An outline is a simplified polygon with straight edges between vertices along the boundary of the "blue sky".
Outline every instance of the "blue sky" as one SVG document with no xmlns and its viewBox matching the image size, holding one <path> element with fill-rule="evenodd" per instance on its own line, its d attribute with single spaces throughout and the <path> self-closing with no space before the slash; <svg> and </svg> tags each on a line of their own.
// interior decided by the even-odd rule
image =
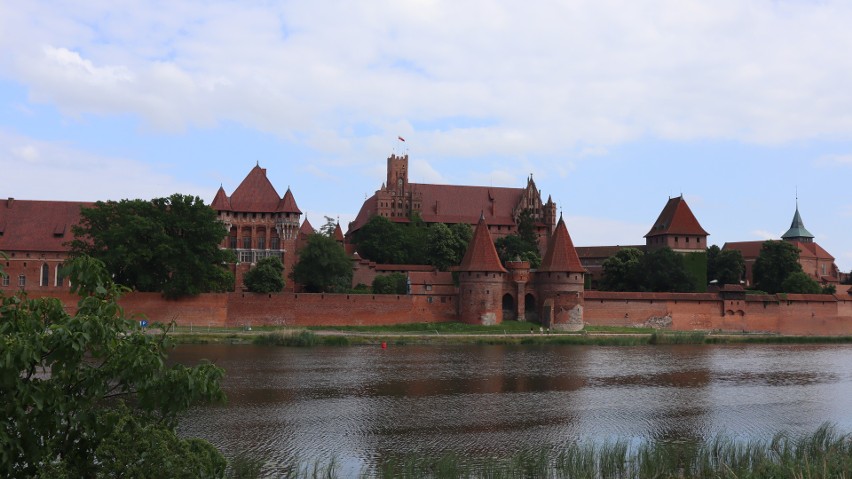
<svg viewBox="0 0 852 479">
<path fill-rule="evenodd" d="M 410 153 L 412 182 L 523 186 L 528 175 L 561 206 L 576 245 L 639 244 L 669 197 L 683 194 L 714 243 L 777 238 L 790 226 L 797 192 L 805 224 L 845 271 L 852 269 L 852 55 L 852 3 L 843 1 L 751 0 L 544 1 L 540 2 L 418 0 L 350 2 L 201 1 L 0 1 L 0 197 L 71 200 L 149 198 L 179 192 L 199 195 L 209 203 L 221 183 L 229 194 L 258 162 L 281 194 L 290 186 L 301 209 L 317 227 L 326 215 L 351 221 L 364 198 L 382 185 L 386 157 L 395 150 Z"/>
</svg>

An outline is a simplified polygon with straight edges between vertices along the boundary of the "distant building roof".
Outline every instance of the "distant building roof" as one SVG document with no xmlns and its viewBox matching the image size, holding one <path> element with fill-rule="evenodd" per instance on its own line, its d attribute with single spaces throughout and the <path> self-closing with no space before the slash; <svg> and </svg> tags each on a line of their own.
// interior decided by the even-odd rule
<svg viewBox="0 0 852 479">
<path fill-rule="evenodd" d="M 586 272 L 581 263 L 564 221 L 561 215 L 554 232 L 550 239 L 549 245 L 541 264 L 538 270 L 546 272 Z"/>
<path fill-rule="evenodd" d="M 476 224 L 480 214 L 484 214 L 489 225 L 511 226 L 515 224 L 513 209 L 519 204 L 525 188 L 488 187 L 482 186 L 425 184 L 409 183 L 410 192 L 422 195 L 420 216 L 426 223 Z M 378 196 L 374 194 L 364 202 L 358 214 L 349 227 L 349 232 L 359 230 L 378 210 Z M 408 218 L 388 218 L 392 221 L 397 222 L 406 221 Z"/>
<path fill-rule="evenodd" d="M 83 202 L 18 200 L 11 198 L 0 202 L 0 251 L 66 252 L 69 248 L 63 244 L 74 239 L 70 228 L 79 223 L 81 207 L 92 207 L 95 203 Z"/>
<path fill-rule="evenodd" d="M 315 233 L 315 231 L 308 219 L 307 216 L 300 227 L 299 232 L 299 233 L 303 235 L 310 235 Z"/>
<path fill-rule="evenodd" d="M 789 240 L 799 239 L 800 238 L 813 239 L 814 237 L 805 227 L 797 206 L 797 205 L 790 229 L 782 236 L 782 239 Z"/>
<path fill-rule="evenodd" d="M 284 197 L 280 197 L 266 175 L 266 169 L 262 168 L 257 165 L 247 175 L 229 198 L 221 186 L 211 204 L 211 208 L 221 211 L 261 213 L 273 213 L 280 212 L 301 214 L 292 193 L 288 187 Z"/>
<path fill-rule="evenodd" d="M 681 194 L 681 196 L 674 198 L 670 198 L 656 221 L 651 229 L 645 236 L 645 238 L 663 235 L 688 235 L 705 236 L 710 235 L 701 226 Z"/>
<path fill-rule="evenodd" d="M 464 257 L 458 268 L 459 271 L 478 272 L 507 272 L 503 267 L 500 260 L 488 229 L 488 227 L 483 214 L 480 218 Z"/>
</svg>

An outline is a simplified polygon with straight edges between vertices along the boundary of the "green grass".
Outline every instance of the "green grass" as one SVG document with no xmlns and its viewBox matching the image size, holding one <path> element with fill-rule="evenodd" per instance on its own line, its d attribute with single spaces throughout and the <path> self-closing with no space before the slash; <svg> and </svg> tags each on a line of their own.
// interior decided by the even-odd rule
<svg viewBox="0 0 852 479">
<path fill-rule="evenodd" d="M 372 333 L 413 333 L 420 334 L 424 333 L 445 334 L 514 334 L 529 333 L 531 328 L 538 334 L 541 325 L 537 323 L 514 321 L 505 321 L 499 325 L 489 326 L 468 324 L 457 322 L 413 323 L 390 325 L 364 326 L 322 326 L 308 327 L 309 330 L 325 330 Z"/>
<path fill-rule="evenodd" d="M 768 440 L 739 441 L 723 436 L 699 443 L 651 442 L 632 448 L 625 442 L 598 444 L 573 443 L 556 450 L 546 449 L 525 449 L 497 457 L 479 457 L 452 452 L 435 457 L 411 455 L 385 457 L 372 469 L 361 471 L 361 477 L 404 478 L 537 478 L 642 479 L 646 478 L 721 479 L 820 479 L 852 477 L 852 435 L 838 433 L 833 426 L 824 425 L 812 434 L 797 438 L 781 433 Z M 303 462 L 294 457 L 280 470 L 266 471 L 267 475 L 292 478 L 341 477 L 335 460 Z M 261 477 L 260 462 L 252 460 L 240 468 L 256 475 L 239 475 L 244 478 Z"/>
</svg>

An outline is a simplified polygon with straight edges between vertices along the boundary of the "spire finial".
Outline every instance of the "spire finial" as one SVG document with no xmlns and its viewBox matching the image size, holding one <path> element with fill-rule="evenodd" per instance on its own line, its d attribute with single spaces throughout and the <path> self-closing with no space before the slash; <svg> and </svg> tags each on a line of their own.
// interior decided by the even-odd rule
<svg viewBox="0 0 852 479">
<path fill-rule="evenodd" d="M 485 210 L 481 210 L 480 221 L 484 221 L 485 220 L 484 211 Z"/>
</svg>

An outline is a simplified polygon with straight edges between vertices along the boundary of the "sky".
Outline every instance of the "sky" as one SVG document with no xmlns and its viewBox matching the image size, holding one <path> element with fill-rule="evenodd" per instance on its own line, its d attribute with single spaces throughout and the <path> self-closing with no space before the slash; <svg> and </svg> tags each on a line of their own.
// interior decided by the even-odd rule
<svg viewBox="0 0 852 479">
<path fill-rule="evenodd" d="M 409 153 L 411 182 L 523 187 L 530 173 L 543 194 L 557 201 L 576 246 L 640 244 L 668 199 L 682 194 L 710 236 L 709 244 L 778 238 L 789 228 L 797 202 L 806 226 L 845 272 L 852 266 L 852 3 L 844 0 L 578 0 L 525 2 L 496 0 L 234 1 L 209 0 L 155 1 L 88 0 L 80 1 L 0 0 L 0 197 L 82 201 L 162 197 L 176 192 L 197 195 L 209 203 L 221 184 L 229 195 L 258 163 L 281 195 L 290 187 L 299 206 L 316 227 L 329 215 L 346 225 L 385 179 L 386 158 L 392 153 Z"/>
</svg>

